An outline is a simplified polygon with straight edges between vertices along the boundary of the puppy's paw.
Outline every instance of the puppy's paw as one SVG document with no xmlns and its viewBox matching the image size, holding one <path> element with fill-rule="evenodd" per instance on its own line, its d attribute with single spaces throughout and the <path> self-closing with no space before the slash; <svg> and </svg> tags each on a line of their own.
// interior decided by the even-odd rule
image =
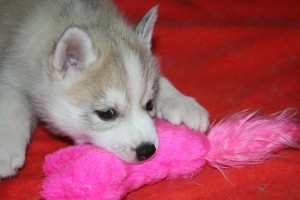
<svg viewBox="0 0 300 200">
<path fill-rule="evenodd" d="M 18 169 L 22 167 L 24 165 L 25 157 L 25 149 L 22 150 L 22 148 L 15 148 L 9 147 L 11 148 L 3 149 L 5 148 L 0 148 L 1 149 L 0 156 L 0 179 L 2 178 L 6 178 L 15 175 L 18 171 Z"/>
<path fill-rule="evenodd" d="M 176 125 L 182 124 L 183 123 L 187 126 L 192 129 L 201 131 L 203 133 L 206 131 L 209 125 L 209 115 L 207 111 L 200 105 L 197 103 L 195 99 L 187 96 L 178 95 L 178 96 L 161 99 L 161 101 L 157 103 L 157 117 L 163 119 L 164 119 Z"/>
</svg>

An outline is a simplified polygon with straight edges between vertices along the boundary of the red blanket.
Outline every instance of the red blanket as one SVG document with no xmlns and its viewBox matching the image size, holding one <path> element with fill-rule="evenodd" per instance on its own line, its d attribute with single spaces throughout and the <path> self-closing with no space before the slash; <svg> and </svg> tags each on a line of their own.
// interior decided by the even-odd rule
<svg viewBox="0 0 300 200">
<path fill-rule="evenodd" d="M 262 109 L 264 113 L 276 112 L 287 107 L 295 107 L 300 110 L 300 2 L 296 0 L 274 1 L 269 0 L 261 1 L 229 1 L 167 0 L 162 1 L 117 0 L 116 4 L 128 16 L 128 20 L 133 23 L 137 22 L 149 8 L 159 3 L 159 18 L 154 32 L 153 45 L 154 53 L 159 57 L 163 74 L 169 78 L 183 93 L 194 97 L 211 113 L 211 121 L 215 121 L 229 114 L 247 109 Z M 225 177 L 218 171 L 207 166 L 199 174 L 184 180 L 165 180 L 159 183 L 144 187 L 128 195 L 126 200 L 151 199 L 170 200 L 227 199 L 299 199 L 300 193 L 300 151 L 290 149 L 279 152 L 280 157 L 262 164 L 250 166 L 238 169 L 228 169 L 224 171 Z M 70 144 L 50 135 L 43 125 L 39 125 L 33 136 L 32 141 L 28 149 L 26 165 L 22 168 L 17 176 L 10 179 L 0 181 L 0 199 L 6 200 L 15 199 L 39 199 L 40 184 L 43 178 L 42 165 L 44 156 Z"/>
</svg>

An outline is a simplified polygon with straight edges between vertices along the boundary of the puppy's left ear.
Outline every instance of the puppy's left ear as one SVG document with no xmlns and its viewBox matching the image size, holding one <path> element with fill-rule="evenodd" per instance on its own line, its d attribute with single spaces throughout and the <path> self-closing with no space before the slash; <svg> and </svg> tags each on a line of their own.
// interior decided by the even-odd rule
<svg viewBox="0 0 300 200">
<path fill-rule="evenodd" d="M 80 73 L 86 69 L 95 59 L 96 55 L 93 48 L 92 41 L 88 33 L 82 29 L 77 27 L 68 27 L 65 31 L 57 43 L 53 53 L 50 57 L 51 73 L 56 77 L 63 79 L 67 77 L 72 74 L 76 74 Z"/>
<path fill-rule="evenodd" d="M 135 27 L 134 29 L 138 37 L 139 37 L 143 44 L 147 49 L 150 49 L 151 47 L 151 43 L 152 35 L 154 27 L 157 18 L 157 14 L 158 4 L 151 9 Z"/>
</svg>

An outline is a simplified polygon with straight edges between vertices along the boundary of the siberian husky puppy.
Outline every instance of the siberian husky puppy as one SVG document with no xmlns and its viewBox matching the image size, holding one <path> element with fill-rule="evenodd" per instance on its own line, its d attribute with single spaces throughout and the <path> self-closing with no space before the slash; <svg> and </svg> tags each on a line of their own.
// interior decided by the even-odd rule
<svg viewBox="0 0 300 200">
<path fill-rule="evenodd" d="M 150 158 L 155 152 L 159 143 L 154 124 L 153 118 L 158 117 L 169 121 L 176 125 L 183 123 L 193 129 L 204 131 L 208 128 L 208 112 L 192 98 L 185 96 L 173 87 L 168 80 L 160 75 L 157 61 L 151 52 L 151 40 L 153 29 L 157 16 L 157 7 L 153 7 L 135 27 L 128 25 L 110 1 L 104 0 L 45 0 L 9 1 L 1 0 L 0 49 L 0 177 L 8 177 L 16 174 L 17 170 L 24 164 L 26 147 L 38 120 L 43 120 L 54 133 L 72 138 L 76 144 L 89 143 L 106 149 L 112 152 L 127 162 L 138 162 Z"/>
</svg>

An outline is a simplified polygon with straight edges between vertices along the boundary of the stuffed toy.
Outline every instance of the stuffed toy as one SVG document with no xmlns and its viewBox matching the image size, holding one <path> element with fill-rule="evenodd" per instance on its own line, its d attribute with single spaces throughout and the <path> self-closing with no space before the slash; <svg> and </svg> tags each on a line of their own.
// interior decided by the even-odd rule
<svg viewBox="0 0 300 200">
<path fill-rule="evenodd" d="M 246 112 L 235 114 L 210 127 L 207 136 L 198 132 L 190 130 L 183 125 L 175 126 L 161 120 L 156 120 L 156 124 L 160 143 L 157 153 L 151 159 L 138 164 L 130 164 L 123 161 L 111 153 L 91 145 L 81 145 L 68 147 L 52 154 L 47 156 L 43 167 L 46 178 L 43 182 L 41 196 L 46 199 L 98 199 L 113 200 L 125 198 L 126 194 L 146 184 L 152 184 L 166 178 L 170 179 L 179 178 L 187 178 L 199 173 L 204 164 L 208 164 L 218 169 L 229 167 L 237 167 L 262 162 L 275 156 L 273 153 L 283 148 L 288 147 L 299 148 L 300 136 L 300 126 L 295 122 L 293 110 L 288 109 L 280 113 L 266 116 L 260 116 L 256 113 L 252 113 Z"/>
</svg>

